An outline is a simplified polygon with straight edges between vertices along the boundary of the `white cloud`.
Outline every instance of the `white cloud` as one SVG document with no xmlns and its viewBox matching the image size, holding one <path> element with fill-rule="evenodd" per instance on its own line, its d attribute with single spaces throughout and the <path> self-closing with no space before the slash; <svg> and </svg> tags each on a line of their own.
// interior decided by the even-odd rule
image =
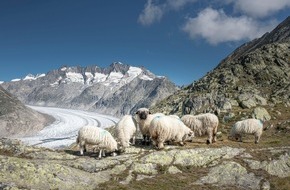
<svg viewBox="0 0 290 190">
<path fill-rule="evenodd" d="M 277 12 L 286 8 L 290 7 L 290 0 L 235 0 L 237 1 L 233 1 L 235 10 L 238 11 L 240 11 L 245 14 L 249 16 L 257 18 L 261 18 L 269 16 Z"/>
<path fill-rule="evenodd" d="M 251 40 L 255 38 L 259 37 L 266 32 L 272 29 L 278 23 L 269 23 L 268 25 L 264 25 L 250 18 L 245 16 L 235 17 L 228 16 L 221 10 L 218 11 L 211 8 L 206 8 L 198 14 L 197 18 L 189 18 L 183 27 L 183 31 L 189 34 L 192 39 L 199 37 L 203 38 L 211 44 L 215 45 L 219 43 L 225 42 L 245 40 Z"/>
<path fill-rule="evenodd" d="M 156 22 L 160 21 L 164 14 L 172 10 L 176 11 L 181 9 L 186 5 L 189 3 L 193 3 L 197 1 L 198 0 L 167 0 L 165 3 L 157 5 L 158 4 L 154 4 L 153 0 L 147 0 L 147 2 L 142 12 L 139 16 L 138 21 L 143 25 L 150 25 Z"/>
<path fill-rule="evenodd" d="M 198 0 L 167 0 L 166 5 L 168 8 L 169 9 L 178 10 L 184 7 L 185 5 L 189 3 L 193 3 L 197 1 Z"/>
<path fill-rule="evenodd" d="M 138 21 L 143 25 L 150 25 L 155 22 L 160 20 L 161 19 L 163 15 L 163 11 L 161 7 L 154 5 L 152 1 L 154 0 L 148 0 L 143 11 L 139 16 Z"/>
</svg>

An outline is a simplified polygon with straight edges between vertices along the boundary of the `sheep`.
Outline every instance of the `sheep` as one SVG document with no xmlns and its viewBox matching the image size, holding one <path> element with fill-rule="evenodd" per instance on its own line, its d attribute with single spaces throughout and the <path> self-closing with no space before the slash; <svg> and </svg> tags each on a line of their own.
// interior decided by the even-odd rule
<svg viewBox="0 0 290 190">
<path fill-rule="evenodd" d="M 136 133 L 136 129 L 137 123 L 135 119 L 130 115 L 124 115 L 119 121 L 116 126 L 117 139 L 120 144 L 122 148 L 126 148 L 130 146 L 130 139 L 132 139 L 132 144 L 135 144 Z"/>
<path fill-rule="evenodd" d="M 184 141 L 190 136 L 194 133 L 193 132 L 192 130 L 186 126 L 184 124 L 181 120 L 175 117 L 169 116 L 157 116 L 151 121 L 149 129 L 150 135 L 152 142 L 153 145 L 157 145 L 158 150 L 159 149 L 163 149 L 164 147 L 164 142 L 167 141 L 174 141 L 178 143 L 182 146 L 184 145 Z"/>
<path fill-rule="evenodd" d="M 244 119 L 246 120 L 239 121 L 234 124 L 231 129 L 230 134 L 228 138 L 234 138 L 239 141 L 242 142 L 242 135 L 245 134 L 253 134 L 255 137 L 255 143 L 257 144 L 259 141 L 263 131 L 263 124 L 261 120 L 255 119 Z"/>
<path fill-rule="evenodd" d="M 113 137 L 109 132 L 105 130 L 98 127 L 92 126 L 83 126 L 78 132 L 78 136 L 76 140 L 76 142 L 79 146 L 80 150 L 80 155 L 83 155 L 84 151 L 86 151 L 86 147 L 85 149 L 86 144 L 95 145 L 100 149 L 98 158 L 101 158 L 103 154 L 104 157 L 105 155 L 105 151 L 112 152 L 112 156 L 116 156 L 116 152 L 118 149 L 116 140 Z"/>
<path fill-rule="evenodd" d="M 204 113 L 206 114 L 194 115 L 196 116 L 187 114 L 181 117 L 181 119 L 185 125 L 191 129 L 194 133 L 193 137 L 196 136 L 208 135 L 207 144 L 210 144 L 217 141 L 216 136 L 219 123 L 218 117 L 215 115 L 211 113 Z"/>
<path fill-rule="evenodd" d="M 150 123 L 155 117 L 160 116 L 164 116 L 164 114 L 163 113 L 159 113 L 151 114 L 151 113 L 148 108 L 139 108 L 136 113 L 136 120 L 139 126 L 140 131 L 143 136 L 143 139 L 142 144 L 149 144 L 150 140 L 149 138 L 150 136 L 149 131 Z"/>
</svg>

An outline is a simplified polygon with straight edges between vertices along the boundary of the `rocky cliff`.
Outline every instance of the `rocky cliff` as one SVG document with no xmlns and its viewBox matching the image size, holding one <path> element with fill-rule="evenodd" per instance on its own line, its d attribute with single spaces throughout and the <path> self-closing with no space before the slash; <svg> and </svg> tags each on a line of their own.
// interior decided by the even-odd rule
<svg viewBox="0 0 290 190">
<path fill-rule="evenodd" d="M 19 98 L 23 103 L 33 105 L 49 106 L 87 110 L 92 110 L 101 113 L 110 114 L 118 116 L 134 112 L 136 107 L 149 107 L 154 105 L 159 101 L 176 91 L 179 88 L 176 86 L 165 77 L 157 76 L 144 68 L 138 67 L 134 67 L 118 62 L 112 64 L 107 68 L 101 68 L 97 66 L 79 67 L 70 67 L 64 66 L 56 70 L 51 71 L 46 74 L 36 75 L 38 76 L 29 75 L 22 79 L 9 82 L 1 83 L 5 89 Z"/>
<path fill-rule="evenodd" d="M 25 106 L 15 97 L 9 93 L 0 86 L 0 137 L 20 137 L 34 133 L 38 131 L 44 127 L 49 123 L 53 121 L 51 117 L 37 112 Z"/>
<path fill-rule="evenodd" d="M 181 115 L 186 114 L 195 114 L 203 112 L 215 112 L 221 116 L 240 115 L 239 118 L 251 117 L 256 108 L 264 112 L 260 119 L 269 120 L 271 117 L 265 112 L 275 106 L 281 106 L 285 108 L 290 107 L 290 27 L 290 17 L 289 17 L 279 25 L 272 31 L 264 35 L 260 38 L 247 43 L 238 48 L 221 62 L 215 69 L 211 71 L 199 80 L 184 88 L 163 101 L 152 110 L 173 114 L 174 113 Z"/>
</svg>

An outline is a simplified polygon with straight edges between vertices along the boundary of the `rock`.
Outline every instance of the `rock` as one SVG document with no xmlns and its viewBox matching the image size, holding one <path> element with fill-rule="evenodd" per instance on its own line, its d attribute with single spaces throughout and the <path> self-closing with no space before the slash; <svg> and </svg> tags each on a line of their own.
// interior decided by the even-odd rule
<svg viewBox="0 0 290 190">
<path fill-rule="evenodd" d="M 178 169 L 178 168 L 174 166 L 171 166 L 169 167 L 167 172 L 171 174 L 183 173 L 182 172 L 182 171 Z"/>
<path fill-rule="evenodd" d="M 179 150 L 177 154 L 175 155 L 175 159 L 173 163 L 174 165 L 187 166 L 192 166 L 199 167 L 206 166 L 212 162 L 216 160 L 218 160 L 222 158 L 226 159 L 232 158 L 237 155 L 241 154 L 244 150 L 242 149 L 233 148 L 229 147 L 224 147 L 219 149 L 209 148 L 201 148 L 186 150 Z"/>
<path fill-rule="evenodd" d="M 271 119 L 271 117 L 265 108 L 260 107 L 256 107 L 253 112 L 252 115 L 253 118 L 259 119 L 263 121 L 267 121 Z"/>
<path fill-rule="evenodd" d="M 273 160 L 269 162 L 265 161 L 262 162 L 254 160 L 245 159 L 245 163 L 246 162 L 249 164 L 250 168 L 257 170 L 258 169 L 262 169 L 266 171 L 271 175 L 277 176 L 280 177 L 286 177 L 290 176 L 290 152 L 289 152 L 280 156 L 278 160 Z"/>
<path fill-rule="evenodd" d="M 259 189 L 260 185 L 261 177 L 256 176 L 252 173 L 248 173 L 246 169 L 239 164 L 235 162 L 231 161 L 226 161 L 219 165 L 212 168 L 211 168 L 208 175 L 201 178 L 197 181 L 194 183 L 199 184 L 214 184 L 218 186 L 226 186 L 231 185 L 241 187 L 245 189 Z"/>
</svg>

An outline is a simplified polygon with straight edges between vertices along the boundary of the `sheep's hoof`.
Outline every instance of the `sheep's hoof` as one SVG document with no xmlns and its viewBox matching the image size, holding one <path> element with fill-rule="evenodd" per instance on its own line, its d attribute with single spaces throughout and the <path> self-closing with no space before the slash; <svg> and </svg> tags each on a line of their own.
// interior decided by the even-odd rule
<svg viewBox="0 0 290 190">
<path fill-rule="evenodd" d="M 207 139 L 206 144 L 211 144 L 209 140 L 208 141 Z"/>
</svg>

